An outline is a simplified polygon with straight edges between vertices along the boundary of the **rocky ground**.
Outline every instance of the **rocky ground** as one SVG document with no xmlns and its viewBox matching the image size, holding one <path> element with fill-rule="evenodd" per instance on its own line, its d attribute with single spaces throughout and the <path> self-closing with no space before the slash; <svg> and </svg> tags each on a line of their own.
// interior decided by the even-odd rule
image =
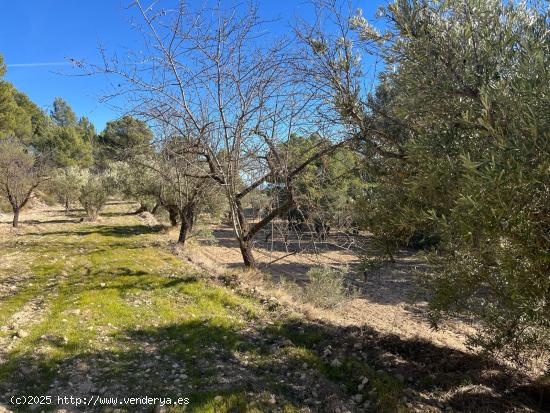
<svg viewBox="0 0 550 413">
<path fill-rule="evenodd" d="M 24 212 L 20 230 L 10 229 L 7 216 L 0 217 L 0 411 L 132 412 L 136 411 L 175 412 L 432 412 L 449 411 L 476 412 L 523 412 L 544 411 L 526 376 L 480 356 L 420 338 L 392 334 L 367 324 L 355 325 L 308 317 L 283 302 L 230 276 L 208 271 L 176 257 L 170 236 L 149 217 L 130 215 L 135 205 L 112 201 L 98 223 L 82 223 L 79 211 L 65 215 L 61 209 L 51 208 Z M 161 406 L 161 398 L 174 400 L 187 397 L 189 404 Z M 147 403 L 130 404 L 122 398 L 158 398 Z M 27 404 L 14 405 L 14 396 Z"/>
</svg>

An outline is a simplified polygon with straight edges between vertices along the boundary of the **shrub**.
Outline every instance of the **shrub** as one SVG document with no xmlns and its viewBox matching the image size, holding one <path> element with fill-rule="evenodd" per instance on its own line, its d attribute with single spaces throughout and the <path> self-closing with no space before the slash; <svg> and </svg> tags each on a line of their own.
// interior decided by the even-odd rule
<svg viewBox="0 0 550 413">
<path fill-rule="evenodd" d="M 354 291 L 349 289 L 345 284 L 344 271 L 331 268 L 325 265 L 311 268 L 307 273 L 310 282 L 302 289 L 302 296 L 305 301 L 322 308 L 334 308 L 343 304 L 355 295 Z"/>
</svg>

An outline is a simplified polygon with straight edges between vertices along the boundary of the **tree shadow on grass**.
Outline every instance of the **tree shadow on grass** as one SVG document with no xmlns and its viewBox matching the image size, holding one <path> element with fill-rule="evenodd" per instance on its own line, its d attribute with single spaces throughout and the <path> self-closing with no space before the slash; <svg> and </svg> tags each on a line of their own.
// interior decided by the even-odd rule
<svg viewBox="0 0 550 413">
<path fill-rule="evenodd" d="M 49 219 L 43 220 L 25 220 L 25 219 L 20 221 L 21 224 L 30 225 L 38 225 L 59 224 L 75 224 L 80 222 L 80 219 L 53 219 L 47 220 Z"/>
<path fill-rule="evenodd" d="M 70 276 L 71 282 L 71 294 L 77 294 L 83 291 L 118 290 L 121 296 L 133 290 L 153 291 L 151 290 L 173 288 L 179 285 L 193 283 L 198 280 L 197 276 L 193 274 L 174 274 L 168 277 L 164 274 L 132 269 L 124 266 L 111 268 L 107 271 L 101 268 L 97 269 L 87 266 L 81 266 L 75 269 Z"/>
<path fill-rule="evenodd" d="M 116 200 L 110 199 L 112 200 L 107 201 L 106 205 L 138 205 L 138 203 L 134 201 L 124 200 Z"/>
<path fill-rule="evenodd" d="M 86 236 L 96 234 L 108 237 L 119 237 L 123 238 L 140 235 L 158 233 L 163 231 L 164 227 L 160 225 L 152 226 L 138 224 L 134 225 L 115 225 L 111 226 L 99 225 L 79 230 L 55 231 L 33 233 L 29 233 L 25 235 L 38 236 L 47 236 L 64 235 L 69 236 L 73 235 L 78 236 Z"/>
<path fill-rule="evenodd" d="M 134 212 L 136 211 L 122 211 L 120 212 L 103 212 L 100 214 L 102 218 L 103 217 L 115 217 L 130 216 L 134 216 L 138 215 Z"/>
<path fill-rule="evenodd" d="M 55 351 L 62 351 L 72 355 L 60 360 L 46 356 L 16 355 L 4 366 L 10 377 L 0 374 L 0 389 L 6 403 L 13 394 L 46 394 L 55 397 L 69 395 L 76 397 L 141 397 L 145 395 L 153 397 L 189 397 L 191 404 L 186 411 L 245 412 L 255 407 L 258 411 L 271 411 L 274 407 L 269 398 L 275 393 L 278 406 L 294 407 L 294 411 L 305 404 L 306 388 L 301 392 L 292 389 L 300 383 L 300 377 L 292 377 L 286 382 L 281 383 L 281 372 L 268 366 L 249 363 L 238 355 L 253 352 L 264 345 L 262 339 L 252 333 L 221 325 L 216 325 L 206 320 L 191 320 L 186 322 L 159 327 L 129 329 L 113 334 L 111 346 L 118 349 L 92 352 L 79 350 L 79 346 L 55 337 L 42 337 L 34 342 L 35 347 L 47 345 Z M 123 411 L 151 411 L 153 406 L 132 406 Z M 103 411 L 103 407 L 81 407 L 76 411 Z M 20 406 L 12 406 L 17 413 L 29 410 Z"/>
<path fill-rule="evenodd" d="M 106 236 L 125 237 L 137 235 L 157 233 L 162 231 L 163 227 L 159 225 L 151 226 L 143 225 L 140 224 L 136 225 L 130 225 L 122 226 L 118 225 L 114 226 L 100 226 L 96 232 L 102 235 Z"/>
<path fill-rule="evenodd" d="M 368 328 L 344 328 L 327 324 L 290 320 L 263 327 L 228 325 L 215 319 L 193 318 L 178 323 L 160 326 L 136 327 L 112 333 L 103 350 L 84 350 L 78 345 L 53 337 L 39 337 L 33 344 L 34 348 L 49 346 L 54 351 L 12 355 L 0 377 L 0 392 L 7 401 L 12 394 L 36 394 L 114 397 L 189 397 L 191 402 L 186 411 L 245 412 L 253 410 L 271 412 L 286 406 L 291 411 L 307 408 L 314 412 L 333 412 L 337 406 L 347 405 L 350 411 L 364 411 L 364 405 L 350 403 L 349 399 L 359 393 L 372 403 L 365 411 L 394 412 L 402 405 L 404 397 L 421 411 L 440 411 L 448 406 L 458 412 L 545 411 L 544 399 L 539 400 L 527 391 L 529 379 L 520 372 L 507 369 L 489 358 L 437 346 L 429 342 L 401 339 L 396 336 L 379 334 Z M 61 359 L 47 356 L 57 350 L 71 355 Z M 152 406 L 131 406 L 128 411 L 151 411 Z M 356 388 L 367 376 L 370 380 L 361 391 Z M 76 411 L 102 411 L 103 408 L 87 407 Z M 14 411 L 28 411 L 17 406 Z M 275 402 L 269 401 L 273 394 Z"/>
</svg>

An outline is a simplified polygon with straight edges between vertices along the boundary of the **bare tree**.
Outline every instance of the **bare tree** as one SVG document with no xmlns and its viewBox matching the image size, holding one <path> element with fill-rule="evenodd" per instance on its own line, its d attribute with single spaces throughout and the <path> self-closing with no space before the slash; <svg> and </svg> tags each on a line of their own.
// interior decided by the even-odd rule
<svg viewBox="0 0 550 413">
<path fill-rule="evenodd" d="M 13 227 L 18 227 L 20 212 L 26 205 L 30 199 L 35 189 L 48 178 L 45 174 L 38 158 L 26 150 L 24 146 L 14 141 L 4 140 L 0 142 L 0 191 L 8 200 L 11 206 L 13 213 L 13 219 L 12 223 Z"/>
<path fill-rule="evenodd" d="M 146 53 L 137 53 L 131 62 L 122 62 L 103 51 L 104 65 L 93 70 L 120 76 L 124 81 L 118 93 L 127 93 L 134 106 L 134 111 L 160 125 L 167 125 L 192 143 L 185 146 L 185 159 L 201 167 L 189 167 L 186 176 L 197 179 L 207 178 L 221 188 L 227 199 L 233 228 L 246 266 L 256 266 L 253 251 L 254 239 L 258 232 L 274 219 L 284 214 L 294 205 L 293 180 L 312 162 L 346 143 L 345 135 L 340 136 L 334 129 L 328 130 L 333 138 L 324 140 L 305 160 L 289 155 L 290 146 L 285 144 L 294 133 L 309 134 L 327 132 L 311 122 L 312 109 L 317 103 L 315 93 L 301 78 L 292 61 L 298 58 L 289 39 L 274 40 L 266 34 L 264 21 L 260 19 L 256 7 L 239 5 L 225 10 L 218 5 L 212 9 L 192 11 L 181 1 L 176 9 L 164 10 L 135 1 L 144 22 L 142 28 L 147 41 Z M 245 214 L 242 199 L 252 191 L 276 182 L 285 196 L 258 221 L 251 221 Z"/>
</svg>

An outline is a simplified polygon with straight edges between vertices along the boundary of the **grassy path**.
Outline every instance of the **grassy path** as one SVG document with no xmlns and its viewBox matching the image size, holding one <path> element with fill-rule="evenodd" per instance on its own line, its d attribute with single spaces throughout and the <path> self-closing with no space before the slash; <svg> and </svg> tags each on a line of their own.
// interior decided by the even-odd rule
<svg viewBox="0 0 550 413">
<path fill-rule="evenodd" d="M 140 224 L 136 217 L 125 216 L 113 205 L 112 218 L 100 225 L 73 223 L 28 226 L 22 235 L 2 240 L 2 256 L 10 258 L 10 264 L 0 268 L 0 281 L 16 280 L 17 287 L 0 299 L 0 391 L 6 404 L 12 396 L 33 395 L 52 395 L 55 405 L 58 396 L 91 397 L 150 397 L 190 398 L 187 407 L 169 407 L 167 411 L 220 412 L 227 411 L 309 411 L 307 405 L 317 406 L 306 386 L 331 388 L 333 403 L 342 398 L 340 387 L 319 375 L 319 371 L 308 366 L 308 362 L 316 362 L 316 358 L 284 337 L 277 337 L 264 330 L 278 324 L 277 315 L 255 299 L 243 297 L 224 287 L 213 284 L 168 252 L 159 233 L 155 229 Z M 10 406 L 15 411 L 39 410 L 49 411 L 60 406 Z M 77 411 L 109 411 L 108 406 L 76 407 L 66 404 L 65 408 Z M 116 406 L 123 411 L 150 411 L 155 406 Z M 286 362 L 300 374 L 287 374 Z"/>
</svg>

